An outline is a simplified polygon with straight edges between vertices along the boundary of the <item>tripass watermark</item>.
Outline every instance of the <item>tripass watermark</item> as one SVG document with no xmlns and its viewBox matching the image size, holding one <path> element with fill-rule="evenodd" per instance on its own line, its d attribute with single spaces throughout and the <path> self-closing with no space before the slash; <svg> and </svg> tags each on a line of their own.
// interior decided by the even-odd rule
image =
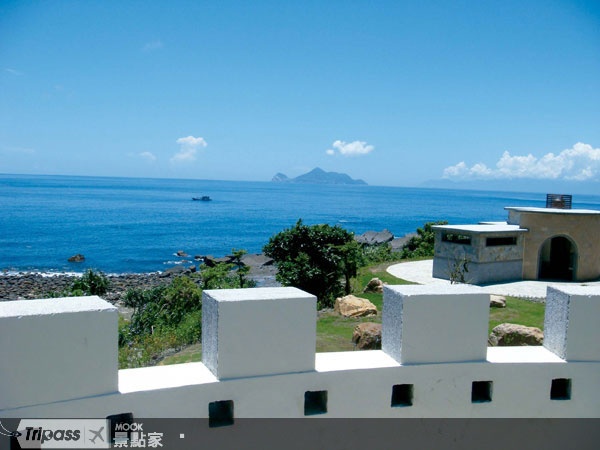
<svg viewBox="0 0 600 450">
<path fill-rule="evenodd" d="M 95 449 L 118 448 L 163 448 L 163 433 L 155 430 L 144 430 L 144 422 L 116 422 L 105 419 L 21 419 L 16 430 L 8 429 L 0 421 L 0 435 L 15 439 L 21 449 Z"/>
</svg>

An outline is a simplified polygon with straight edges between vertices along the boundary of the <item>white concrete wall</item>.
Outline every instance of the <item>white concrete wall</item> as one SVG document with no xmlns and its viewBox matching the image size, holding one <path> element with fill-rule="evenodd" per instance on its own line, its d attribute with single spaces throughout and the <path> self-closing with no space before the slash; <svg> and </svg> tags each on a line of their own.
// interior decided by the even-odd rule
<svg viewBox="0 0 600 450">
<path fill-rule="evenodd" d="M 590 286 L 570 286 L 558 289 L 549 287 L 547 293 L 547 302 L 544 327 L 545 332 L 544 341 L 544 346 L 566 360 L 571 361 L 600 361 L 600 328 L 597 321 L 600 317 L 600 301 L 598 301 L 598 289 Z"/>
<path fill-rule="evenodd" d="M 413 364 L 476 361 L 485 361 L 487 347 L 489 308 L 489 294 L 485 294 L 479 287 L 463 284 L 451 286 L 425 286 L 421 285 L 403 286 L 385 286 L 382 325 L 382 350 L 403 364 Z"/>
<path fill-rule="evenodd" d="M 41 404 L 110 393 L 118 390 L 117 376 L 118 364 L 118 314 L 116 308 L 96 296 L 38 300 L 0 302 L 0 410 L 31 405 Z"/>
<path fill-rule="evenodd" d="M 284 288 L 265 288 L 230 290 L 208 290 L 203 292 L 202 344 L 204 364 L 220 379 L 235 378 L 297 372 L 313 371 L 316 340 L 316 297 L 293 287 Z"/>
<path fill-rule="evenodd" d="M 383 325 L 401 330 L 401 338 L 389 354 L 382 350 L 316 354 L 313 359 L 314 369 L 306 371 L 289 370 L 268 359 L 268 353 L 255 351 L 247 342 L 239 342 L 240 348 L 254 351 L 254 356 L 278 373 L 233 378 L 216 376 L 213 368 L 201 363 L 124 370 L 118 371 L 118 390 L 113 385 L 117 372 L 113 366 L 98 376 L 86 375 L 86 389 L 71 393 L 69 383 L 83 369 L 69 365 L 64 384 L 54 381 L 48 382 L 65 401 L 55 398 L 32 404 L 33 396 L 27 395 L 25 402 L 10 393 L 13 388 L 24 394 L 29 389 L 42 391 L 45 383 L 42 374 L 33 381 L 42 384 L 40 389 L 12 378 L 9 383 L 0 383 L 0 398 L 12 398 L 0 408 L 0 417 L 38 418 L 51 417 L 103 417 L 128 411 L 138 418 L 169 417 L 207 418 L 210 401 L 233 400 L 235 417 L 304 417 L 304 396 L 306 391 L 327 391 L 327 412 L 313 417 L 461 417 L 465 418 L 494 417 L 600 417 L 600 361 L 588 352 L 586 360 L 561 359 L 553 349 L 543 347 L 485 348 L 482 353 L 480 345 L 482 321 L 487 325 L 487 313 L 483 313 L 481 294 L 463 286 L 447 286 L 445 293 L 423 287 L 398 286 L 385 290 L 384 311 L 397 311 L 399 301 L 403 302 L 400 315 L 391 314 Z M 235 306 L 240 304 L 260 312 L 266 292 L 258 290 L 208 292 L 218 310 L 217 297 L 233 311 L 222 310 L 220 333 L 236 336 L 236 326 L 243 324 L 244 316 L 235 314 Z M 409 363 L 403 360 L 410 339 L 423 338 L 425 329 L 436 326 L 443 311 L 448 340 L 459 348 L 440 342 L 427 343 L 445 349 L 441 352 L 423 347 L 425 342 L 416 343 L 415 360 Z M 393 385 L 413 384 L 412 406 L 393 406 L 391 404 Z M 267 295 L 276 303 L 297 302 L 302 295 L 315 308 L 310 295 L 293 291 L 275 289 Z M 492 399 L 488 402 L 472 402 L 471 393 L 473 381 L 491 382 Z M 571 379 L 570 400 L 551 399 L 550 392 L 553 379 Z M 102 342 L 106 333 L 116 331 L 111 324 L 106 330 L 89 326 L 86 336 L 88 344 Z M 213 359 L 229 358 L 240 350 L 220 344 Z M 27 361 L 11 360 L 23 369 L 36 370 L 36 356 L 32 349 Z M 460 329 L 479 343 L 467 351 L 461 347 Z M 1 330 L 20 316 L 2 310 L 0 317 Z M 600 304 L 600 290 L 586 292 L 586 306 Z M 29 335 L 23 330 L 22 336 L 32 336 L 24 348 L 35 349 L 35 339 L 53 339 L 49 336 Z M 582 302 L 572 301 L 568 311 L 572 321 L 577 315 Z M 265 331 L 278 319 L 272 313 L 264 316 Z M 576 351 L 582 340 L 573 339 L 568 341 L 568 352 Z M 47 321 L 59 325 L 62 313 L 46 316 Z M 46 328 L 59 336 L 66 332 L 57 326 L 47 324 Z M 436 306 L 443 306 L 439 313 L 429 310 L 435 319 L 424 317 L 425 311 Z M 11 359 L 21 350 L 19 341 L 13 341 Z M 112 308 L 106 304 L 93 313 L 99 316 Z M 10 366 L 2 364 L 0 376 L 4 381 Z M 416 326 L 424 330 L 409 329 L 409 321 L 422 321 Z M 314 330 L 314 321 L 296 327 Z M 594 324 L 592 320 L 577 323 L 584 328 Z M 285 309 L 274 308 L 273 313 L 287 315 Z M 258 313 L 252 320 L 255 327 L 261 319 Z M 304 309 L 296 305 L 300 315 L 308 315 Z M 256 368 L 243 364 L 239 370 Z M 473 306 L 472 315 L 464 309 Z M 280 336 L 269 337 L 276 343 Z M 444 307 L 456 303 L 456 309 Z M 592 331 L 581 329 L 581 335 Z M 209 328 L 203 332 L 216 333 Z M 47 367 L 50 372 L 59 368 Z M 281 356 L 273 353 L 274 360 Z"/>
</svg>

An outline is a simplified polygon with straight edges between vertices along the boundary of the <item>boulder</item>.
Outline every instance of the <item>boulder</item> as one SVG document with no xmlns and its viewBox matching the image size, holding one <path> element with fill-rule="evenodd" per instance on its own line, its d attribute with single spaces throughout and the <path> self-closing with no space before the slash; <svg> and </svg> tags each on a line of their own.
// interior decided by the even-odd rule
<svg viewBox="0 0 600 450">
<path fill-rule="evenodd" d="M 206 256 L 203 258 L 203 262 L 206 266 L 211 267 L 213 267 L 221 263 L 231 263 L 231 258 L 227 257 L 223 257 L 217 258 L 210 256 Z"/>
<path fill-rule="evenodd" d="M 384 284 L 380 279 L 375 277 L 370 280 L 367 285 L 364 289 L 363 292 L 368 293 L 383 293 L 383 288 Z"/>
<path fill-rule="evenodd" d="M 385 229 L 379 232 L 373 231 L 368 231 L 360 235 L 355 236 L 355 240 L 360 244 L 371 245 L 377 245 L 386 243 L 391 242 L 394 238 L 393 234 L 389 230 Z"/>
<path fill-rule="evenodd" d="M 393 252 L 397 251 L 401 251 L 404 247 L 410 240 L 413 236 L 414 237 L 418 236 L 417 233 L 409 233 L 402 237 L 398 238 L 394 238 L 390 243 Z"/>
<path fill-rule="evenodd" d="M 68 259 L 69 262 L 83 262 L 85 259 L 84 255 L 80 254 L 75 254 L 77 255 L 74 255 L 69 258 Z"/>
<path fill-rule="evenodd" d="M 189 275 L 196 272 L 196 267 L 192 265 L 192 266 L 177 265 L 169 268 L 162 272 L 161 277 L 168 277 L 170 276 L 175 277 L 180 276 Z"/>
<path fill-rule="evenodd" d="M 260 267 L 271 266 L 275 263 L 273 259 L 263 254 L 246 254 L 240 259 L 244 264 L 251 267 Z"/>
<path fill-rule="evenodd" d="M 352 341 L 355 345 L 355 349 L 362 350 L 377 350 L 382 348 L 382 327 L 381 323 L 365 322 L 359 324 L 355 327 L 353 332 Z"/>
<path fill-rule="evenodd" d="M 529 327 L 517 324 L 503 323 L 493 329 L 488 340 L 489 345 L 494 346 L 537 346 L 543 344 L 543 333 L 539 328 L 533 327 Z"/>
<path fill-rule="evenodd" d="M 185 251 L 181 250 L 177 251 L 176 255 L 179 257 L 183 257 L 184 258 L 189 257 L 189 256 Z"/>
<path fill-rule="evenodd" d="M 377 315 L 377 307 L 367 299 L 357 297 L 353 295 L 348 295 L 348 296 L 336 298 L 334 306 L 334 311 L 345 317 L 362 317 L 374 315 Z"/>
<path fill-rule="evenodd" d="M 496 295 L 490 295 L 490 307 L 495 308 L 505 308 L 506 306 L 506 299 L 504 296 Z"/>
</svg>

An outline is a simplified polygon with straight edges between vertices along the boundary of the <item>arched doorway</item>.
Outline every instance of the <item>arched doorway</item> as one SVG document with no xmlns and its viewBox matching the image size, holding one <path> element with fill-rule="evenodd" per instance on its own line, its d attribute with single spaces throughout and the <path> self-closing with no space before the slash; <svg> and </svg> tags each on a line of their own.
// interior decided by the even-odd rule
<svg viewBox="0 0 600 450">
<path fill-rule="evenodd" d="M 542 246 L 540 251 L 538 279 L 548 279 L 572 281 L 575 276 L 575 267 L 577 259 L 577 250 L 575 245 L 569 238 L 562 236 L 556 236 L 546 240 Z"/>
</svg>

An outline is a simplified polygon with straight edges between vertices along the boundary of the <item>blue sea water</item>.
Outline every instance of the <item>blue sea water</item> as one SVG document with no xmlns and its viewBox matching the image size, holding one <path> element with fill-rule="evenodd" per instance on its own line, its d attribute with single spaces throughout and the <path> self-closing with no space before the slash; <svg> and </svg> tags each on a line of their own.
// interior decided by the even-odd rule
<svg viewBox="0 0 600 450">
<path fill-rule="evenodd" d="M 483 220 L 506 221 L 505 206 L 545 206 L 545 194 L 366 186 L 338 186 L 195 180 L 49 176 L 0 175 L 0 271 L 80 272 L 90 267 L 108 273 L 133 273 L 161 271 L 183 261 L 175 255 L 179 249 L 191 255 L 225 256 L 234 248 L 258 254 L 271 235 L 295 224 L 300 217 L 307 224 L 327 223 L 341 226 L 358 234 L 371 230 L 379 231 L 386 228 L 399 237 L 411 232 L 427 221 L 447 220 L 451 223 L 475 223 Z M 573 208 L 600 209 L 600 196 L 580 195 L 573 198 Z M 86 255 L 83 263 L 68 263 L 68 258 L 77 253 Z M 209 195 L 213 200 L 209 202 L 192 201 L 192 196 Z"/>
</svg>

